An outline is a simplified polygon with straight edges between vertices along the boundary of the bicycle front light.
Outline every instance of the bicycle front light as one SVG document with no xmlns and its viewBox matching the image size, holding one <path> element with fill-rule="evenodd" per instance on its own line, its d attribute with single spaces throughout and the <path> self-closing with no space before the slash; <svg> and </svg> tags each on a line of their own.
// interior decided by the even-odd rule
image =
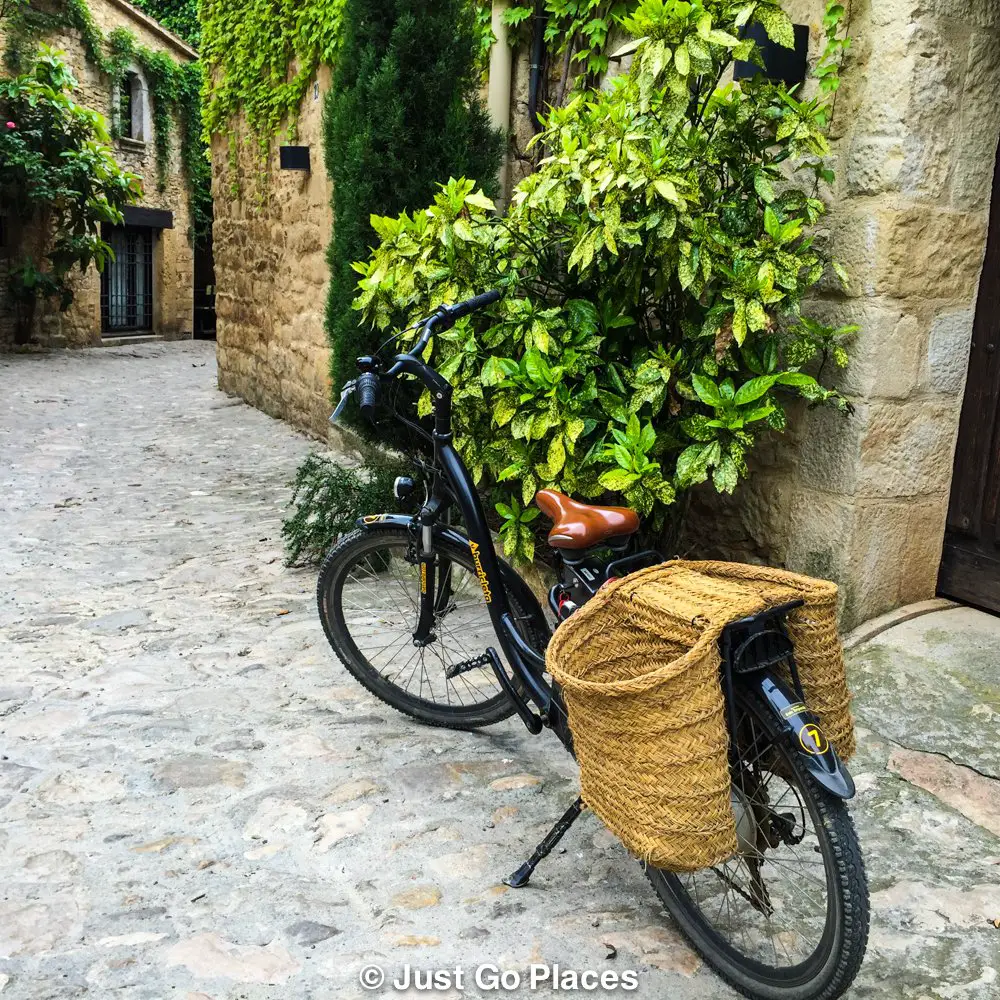
<svg viewBox="0 0 1000 1000">
<path fill-rule="evenodd" d="M 412 478 L 400 476 L 395 479 L 393 490 L 396 498 L 401 501 L 408 500 L 413 493 L 415 488 L 415 483 Z"/>
</svg>

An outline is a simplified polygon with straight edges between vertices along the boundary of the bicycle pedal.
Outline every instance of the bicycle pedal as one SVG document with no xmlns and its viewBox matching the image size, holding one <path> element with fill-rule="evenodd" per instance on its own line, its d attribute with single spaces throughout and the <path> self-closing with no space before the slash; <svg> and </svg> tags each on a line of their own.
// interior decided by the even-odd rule
<svg viewBox="0 0 1000 1000">
<path fill-rule="evenodd" d="M 487 652 L 476 657 L 465 660 L 446 668 L 445 674 L 446 678 L 451 679 L 471 670 L 484 667 L 489 667 L 493 664 Z"/>
</svg>

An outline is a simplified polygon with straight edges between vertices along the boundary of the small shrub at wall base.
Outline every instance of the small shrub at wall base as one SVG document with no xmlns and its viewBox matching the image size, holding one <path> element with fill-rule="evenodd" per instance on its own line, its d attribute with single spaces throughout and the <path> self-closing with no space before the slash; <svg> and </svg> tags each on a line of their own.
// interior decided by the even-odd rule
<svg viewBox="0 0 1000 1000">
<path fill-rule="evenodd" d="M 340 536 L 353 530 L 357 519 L 368 514 L 390 512 L 399 508 L 393 488 L 397 476 L 413 474 L 412 466 L 389 457 L 373 458 L 359 468 L 348 468 L 327 457 L 315 453 L 308 456 L 296 472 L 290 504 L 291 514 L 284 520 L 282 529 L 288 565 L 316 564 Z"/>
<path fill-rule="evenodd" d="M 778 45 L 794 46 L 793 24 L 777 0 L 641 0 L 623 25 L 639 42 L 630 73 L 598 91 L 581 92 L 564 108 L 552 110 L 538 141 L 546 155 L 537 171 L 518 185 L 507 217 L 497 217 L 492 201 L 470 180 L 449 180 L 428 209 L 372 220 L 380 242 L 361 272 L 356 308 L 377 331 L 402 328 L 437 305 L 500 286 L 507 296 L 490 310 L 464 320 L 432 343 L 431 359 L 455 387 L 455 443 L 503 519 L 502 537 L 509 556 L 524 560 L 533 556 L 537 523 L 524 510 L 540 487 L 631 505 L 657 525 L 686 490 L 708 479 L 719 492 L 731 493 L 748 470 L 747 457 L 763 435 L 785 429 L 787 403 L 794 397 L 847 409 L 847 399 L 820 382 L 845 364 L 852 327 L 828 328 L 810 318 L 803 297 L 826 277 L 828 286 L 848 280 L 843 268 L 818 247 L 813 235 L 826 210 L 822 193 L 832 180 L 825 134 L 844 45 L 836 42 L 843 7 L 830 3 L 825 24 L 832 40 L 821 57 L 819 96 L 808 101 L 761 77 L 736 85 L 720 83 L 733 60 L 760 57 L 752 40 L 740 40 L 741 28 L 755 20 Z M 419 402 L 422 415 L 430 412 L 427 394 Z"/>
</svg>

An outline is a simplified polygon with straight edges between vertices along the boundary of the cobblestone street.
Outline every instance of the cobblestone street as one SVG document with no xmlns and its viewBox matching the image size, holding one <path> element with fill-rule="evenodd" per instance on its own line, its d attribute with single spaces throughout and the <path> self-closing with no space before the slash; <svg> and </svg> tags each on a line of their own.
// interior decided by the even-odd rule
<svg viewBox="0 0 1000 1000">
<path fill-rule="evenodd" d="M 484 962 L 515 970 L 543 960 L 573 969 L 638 969 L 641 983 L 633 995 L 656 1000 L 723 1000 L 733 995 L 681 941 L 634 862 L 592 816 L 585 816 L 520 894 L 499 886 L 576 794 L 576 768 L 553 738 L 532 739 L 515 720 L 473 735 L 423 728 L 367 695 L 332 656 L 314 610 L 315 571 L 284 568 L 279 527 L 293 471 L 312 444 L 283 424 L 217 391 L 213 344 L 196 342 L 0 357 L 0 994 L 22 1000 L 86 996 L 199 1000 L 400 996 L 358 986 L 362 966 L 473 969 Z M 988 1000 L 1000 991 L 999 815 L 990 774 L 998 774 L 995 658 L 969 669 L 972 702 L 955 701 L 935 744 L 914 748 L 891 704 L 906 694 L 887 681 L 908 654 L 874 644 L 854 656 L 860 685 L 857 817 L 873 893 L 873 944 L 852 997 L 882 1000 Z M 976 815 L 946 795 L 924 758 L 945 753 L 962 725 L 993 734 L 964 748 L 962 761 L 984 781 Z M 466 996 L 504 996 L 470 988 Z"/>
</svg>

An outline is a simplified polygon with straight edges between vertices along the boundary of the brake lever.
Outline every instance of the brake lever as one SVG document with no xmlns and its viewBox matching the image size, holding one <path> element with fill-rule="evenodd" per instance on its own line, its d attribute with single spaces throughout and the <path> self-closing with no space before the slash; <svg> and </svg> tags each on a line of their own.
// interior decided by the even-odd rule
<svg viewBox="0 0 1000 1000">
<path fill-rule="evenodd" d="M 353 379 L 346 384 L 342 391 L 339 402 L 329 420 L 330 424 L 336 424 L 346 406 L 348 400 L 355 390 L 357 385 L 357 380 Z"/>
</svg>

